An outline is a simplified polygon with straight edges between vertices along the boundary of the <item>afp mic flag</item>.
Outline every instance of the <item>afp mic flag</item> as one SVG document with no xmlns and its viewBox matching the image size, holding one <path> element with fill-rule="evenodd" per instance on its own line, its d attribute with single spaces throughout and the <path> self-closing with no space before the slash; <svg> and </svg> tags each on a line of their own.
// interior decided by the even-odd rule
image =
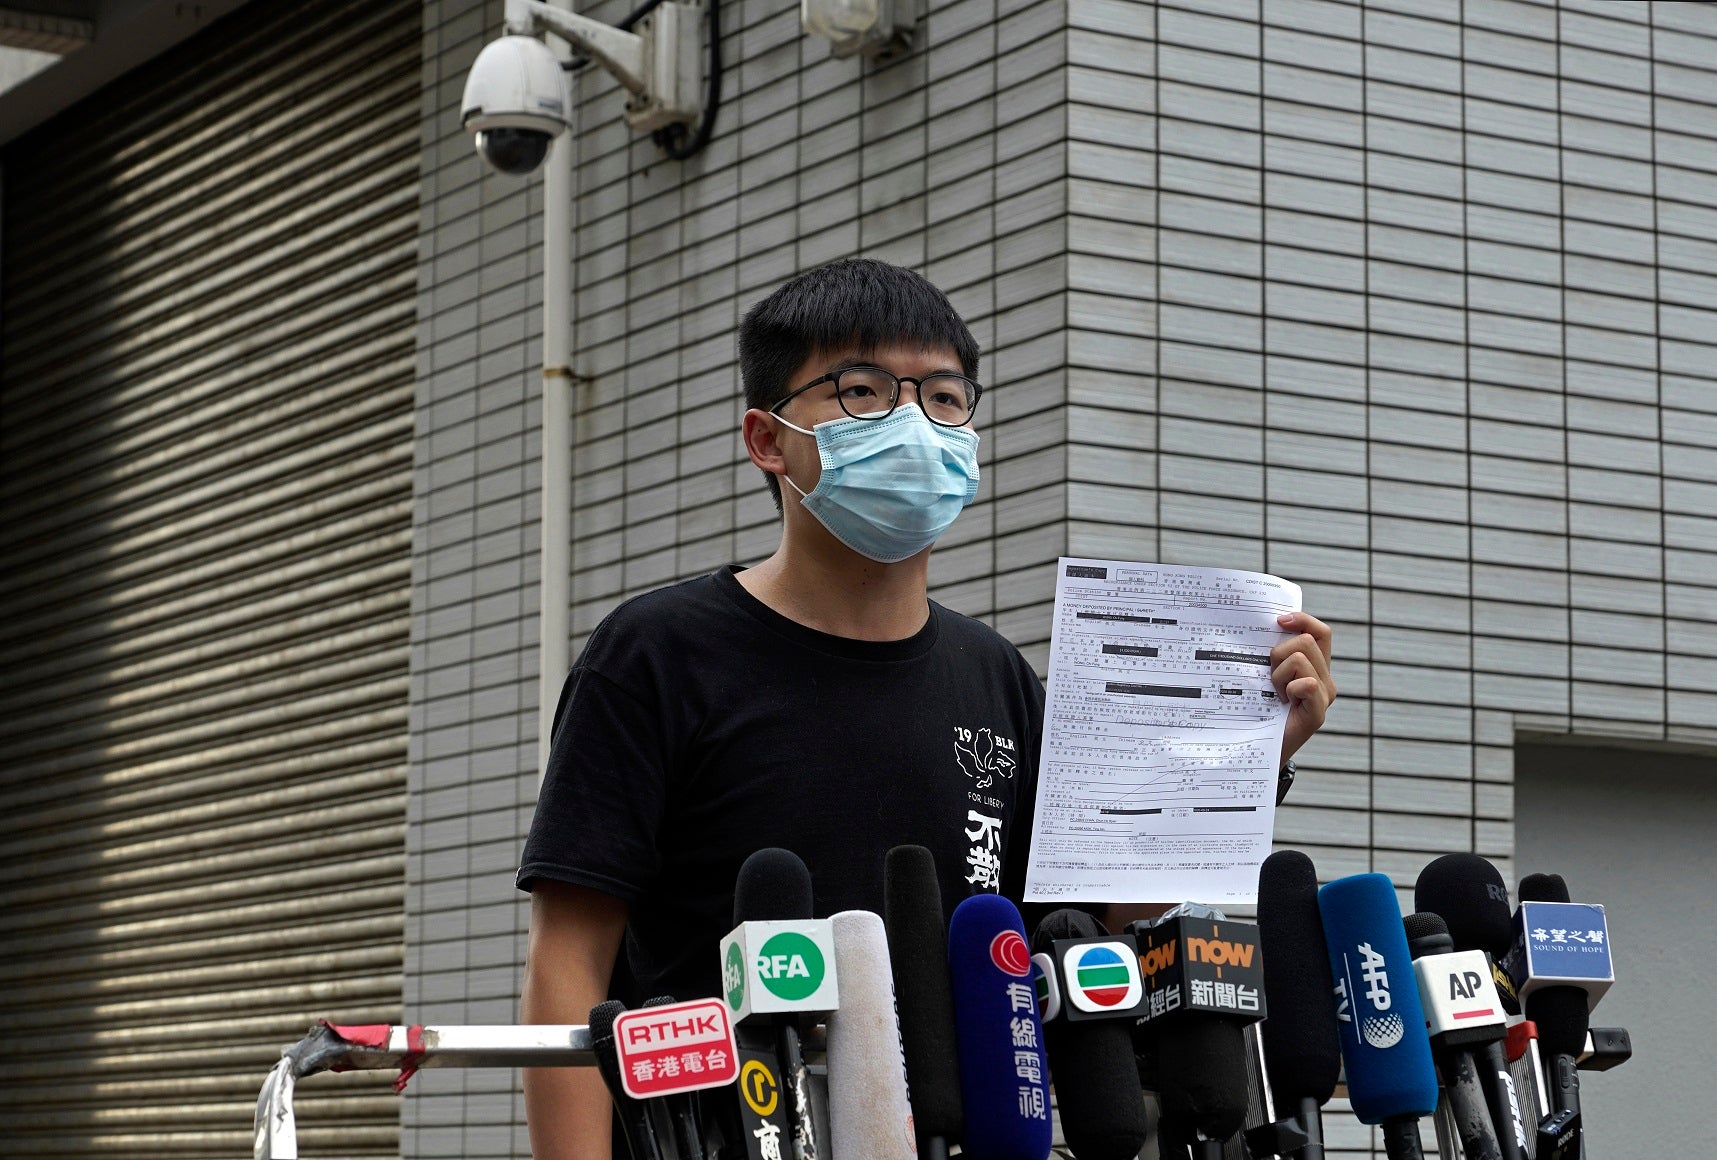
<svg viewBox="0 0 1717 1160">
<path fill-rule="evenodd" d="M 1364 1123 L 1382 1125 L 1389 1160 L 1423 1160 L 1417 1120 L 1434 1112 L 1438 1101 L 1437 1081 L 1399 905 L 1391 879 L 1373 872 L 1340 879 L 1322 886 L 1318 896 L 1337 999 L 1341 1049 L 1345 1061 L 1349 1096 L 1355 1115 Z"/>
</svg>

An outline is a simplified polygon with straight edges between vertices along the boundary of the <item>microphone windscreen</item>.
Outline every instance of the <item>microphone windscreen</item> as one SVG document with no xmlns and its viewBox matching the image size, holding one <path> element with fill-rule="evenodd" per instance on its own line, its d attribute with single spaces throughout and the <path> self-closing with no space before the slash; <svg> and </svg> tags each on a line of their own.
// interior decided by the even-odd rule
<svg viewBox="0 0 1717 1160">
<path fill-rule="evenodd" d="M 589 1012 L 587 1026 L 597 1070 L 610 1094 L 617 1145 L 623 1141 L 625 1154 L 637 1160 L 644 1160 L 654 1154 L 650 1133 L 641 1105 L 626 1094 L 620 1075 L 617 1046 L 614 1037 L 614 1025 L 617 1018 L 628 1009 L 620 1000 L 608 1000 L 594 1006 Z"/>
<path fill-rule="evenodd" d="M 594 1006 L 589 1012 L 587 1028 L 597 1066 L 606 1082 L 612 1080 L 609 1084 L 611 1090 L 618 1090 L 618 1056 L 613 1034 L 613 1026 L 618 1016 L 627 1010 L 626 1005 L 618 1000 L 608 1000 Z"/>
<path fill-rule="evenodd" d="M 1584 989 L 1571 986 L 1538 986 L 1525 1000 L 1524 1015 L 1537 1026 L 1541 1049 L 1553 1054 L 1577 1056 L 1583 1051 L 1590 1021 L 1590 997 Z M 1530 874 L 1521 880 L 1518 893 L 1520 902 L 1567 903 L 1571 901 L 1565 881 L 1559 874 Z"/>
<path fill-rule="evenodd" d="M 1567 903 L 1571 901 L 1565 880 L 1558 874 L 1530 874 L 1521 879 L 1517 893 L 1519 902 L 1548 902 Z"/>
<path fill-rule="evenodd" d="M 1053 954 L 1053 943 L 1058 940 L 1068 940 L 1103 936 L 1108 934 L 1106 927 L 1088 912 L 1072 908 L 1064 908 L 1052 912 L 1042 918 L 1032 933 L 1030 948 L 1033 952 Z"/>
<path fill-rule="evenodd" d="M 1281 850 L 1267 857 L 1260 868 L 1257 911 L 1260 951 L 1264 967 L 1265 1005 L 1269 1015 L 1260 1025 L 1267 1074 L 1275 1098 L 1286 1106 L 1309 1097 L 1321 1106 L 1332 1097 L 1341 1068 L 1334 986 L 1317 898 L 1318 884 L 1314 865 L 1307 855 L 1297 850 Z"/>
<path fill-rule="evenodd" d="M 1423 868 L 1415 886 L 1415 909 L 1438 914 L 1445 920 L 1457 950 L 1481 950 L 1497 961 L 1506 956 L 1512 941 L 1512 917 L 1506 885 L 1499 871 L 1490 861 L 1473 853 L 1442 855 Z"/>
<path fill-rule="evenodd" d="M 1160 1054 L 1159 1093 L 1165 1118 L 1193 1128 L 1210 1140 L 1227 1140 L 1242 1128 L 1250 1103 L 1244 1023 L 1228 1017 L 1187 1014 L 1164 1021 L 1157 1038 Z"/>
<path fill-rule="evenodd" d="M 1404 917 L 1403 922 L 1405 934 L 1410 943 L 1425 938 L 1433 938 L 1438 935 L 1448 937 L 1448 926 L 1440 915 L 1426 911 L 1419 911 Z"/>
<path fill-rule="evenodd" d="M 963 1154 L 975 1160 L 1046 1160 L 1052 1144 L 1046 1069 L 1042 1048 L 1042 1030 L 1030 976 L 1030 957 L 1019 912 L 1009 900 L 993 894 L 977 894 L 961 902 L 949 920 L 948 953 L 964 1114 Z"/>
<path fill-rule="evenodd" d="M 1045 1048 L 1067 1146 L 1077 1160 L 1131 1160 L 1139 1154 L 1148 1136 L 1148 1121 L 1133 1050 L 1130 1018 L 1078 1021 L 1062 1018 L 1043 1025 Z M 1033 933 L 1032 950 L 1052 955 L 1055 940 L 1102 937 L 1108 933 L 1094 915 L 1074 909 L 1060 909 L 1044 917 Z"/>
<path fill-rule="evenodd" d="M 736 880 L 734 903 L 734 922 L 736 926 L 745 922 L 798 920 L 813 918 L 812 884 L 808 868 L 799 856 L 785 849 L 772 847 L 758 850 L 748 857 L 742 865 Z"/>
<path fill-rule="evenodd" d="M 1396 1117 L 1429 1115 L 1437 1105 L 1437 1084 L 1426 1025 L 1395 888 L 1387 876 L 1375 873 L 1342 878 L 1320 888 L 1318 899 L 1333 978 L 1339 991 L 1338 1007 L 1346 1018 L 1338 1025 L 1349 1096 L 1356 1116 L 1364 1123 L 1377 1124 Z"/>
<path fill-rule="evenodd" d="M 917 1132 L 924 1147 L 933 1136 L 954 1143 L 961 1138 L 963 1125 L 952 996 L 947 959 L 947 931 L 933 855 L 923 846 L 899 846 L 887 852 L 884 871 L 885 923 L 900 1025 Z"/>
<path fill-rule="evenodd" d="M 1554 1054 L 1578 1057 L 1583 1052 L 1589 1029 L 1590 1000 L 1586 991 L 1578 986 L 1540 986 L 1529 994 L 1525 1002 L 1525 1016 L 1536 1025 L 1541 1049 Z"/>
<path fill-rule="evenodd" d="M 841 983 L 840 1006 L 827 1018 L 827 1053 L 831 1155 L 874 1158 L 878 1160 L 914 1160 L 917 1149 L 892 982 L 891 960 L 882 918 L 872 912 L 852 910 L 830 916 L 837 973 Z"/>
</svg>

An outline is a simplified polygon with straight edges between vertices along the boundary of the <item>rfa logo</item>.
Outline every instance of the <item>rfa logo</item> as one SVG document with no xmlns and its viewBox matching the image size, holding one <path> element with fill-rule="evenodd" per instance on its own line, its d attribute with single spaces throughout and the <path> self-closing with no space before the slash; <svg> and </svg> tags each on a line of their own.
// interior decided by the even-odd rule
<svg viewBox="0 0 1717 1160">
<path fill-rule="evenodd" d="M 803 999 L 815 993 L 822 984 L 826 972 L 822 954 L 813 940 L 799 933 L 788 931 L 776 935 L 764 943 L 757 956 L 756 967 L 763 986 L 779 998 L 791 1001 Z"/>
<path fill-rule="evenodd" d="M 996 777 L 1010 780 L 1017 765 L 1017 748 L 1013 739 L 995 736 L 990 728 L 985 727 L 974 732 L 964 727 L 955 727 L 956 758 L 963 771 L 976 782 L 976 789 L 985 789 L 992 785 Z"/>
<path fill-rule="evenodd" d="M 726 999 L 731 1009 L 736 1012 L 740 1010 L 744 1002 L 745 990 L 745 976 L 743 955 L 739 942 L 735 941 L 730 946 L 724 961 L 722 981 Z"/>
</svg>

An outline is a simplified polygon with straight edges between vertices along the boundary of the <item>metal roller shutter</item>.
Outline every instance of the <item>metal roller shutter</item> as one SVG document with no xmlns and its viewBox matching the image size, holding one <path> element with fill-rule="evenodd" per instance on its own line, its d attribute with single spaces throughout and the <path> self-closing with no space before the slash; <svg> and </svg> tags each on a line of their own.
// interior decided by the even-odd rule
<svg viewBox="0 0 1717 1160">
<path fill-rule="evenodd" d="M 6 1155 L 248 1155 L 255 1094 L 279 1050 L 325 1013 L 353 1023 L 398 1021 L 401 991 L 420 38 L 417 0 L 297 3 L 260 0 L 128 76 L 6 150 L 0 296 L 0 1141 Z M 306 1156 L 398 1155 L 398 1106 L 385 1077 L 371 1073 L 307 1083 L 298 1108 Z"/>
</svg>

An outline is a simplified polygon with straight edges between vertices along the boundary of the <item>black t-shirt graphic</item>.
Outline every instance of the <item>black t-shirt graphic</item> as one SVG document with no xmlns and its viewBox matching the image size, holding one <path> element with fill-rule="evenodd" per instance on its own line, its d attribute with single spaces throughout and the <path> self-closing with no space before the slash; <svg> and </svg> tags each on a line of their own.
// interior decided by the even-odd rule
<svg viewBox="0 0 1717 1160">
<path fill-rule="evenodd" d="M 546 878 L 584 885 L 626 900 L 630 909 L 623 968 L 640 999 L 667 993 L 681 1000 L 719 993 L 718 939 L 731 928 L 733 886 L 742 860 L 760 847 L 782 846 L 802 856 L 811 871 L 817 916 L 854 908 L 882 911 L 884 854 L 896 844 L 920 844 L 934 851 L 947 911 L 973 891 L 999 889 L 1017 901 L 1023 887 L 1044 703 L 1042 685 L 1014 647 L 989 627 L 933 603 L 925 628 L 905 641 L 863 642 L 823 634 L 782 617 L 744 591 L 731 568 L 629 600 L 599 625 L 568 678 L 555 717 L 550 759 L 517 879 L 521 889 Z"/>
</svg>

